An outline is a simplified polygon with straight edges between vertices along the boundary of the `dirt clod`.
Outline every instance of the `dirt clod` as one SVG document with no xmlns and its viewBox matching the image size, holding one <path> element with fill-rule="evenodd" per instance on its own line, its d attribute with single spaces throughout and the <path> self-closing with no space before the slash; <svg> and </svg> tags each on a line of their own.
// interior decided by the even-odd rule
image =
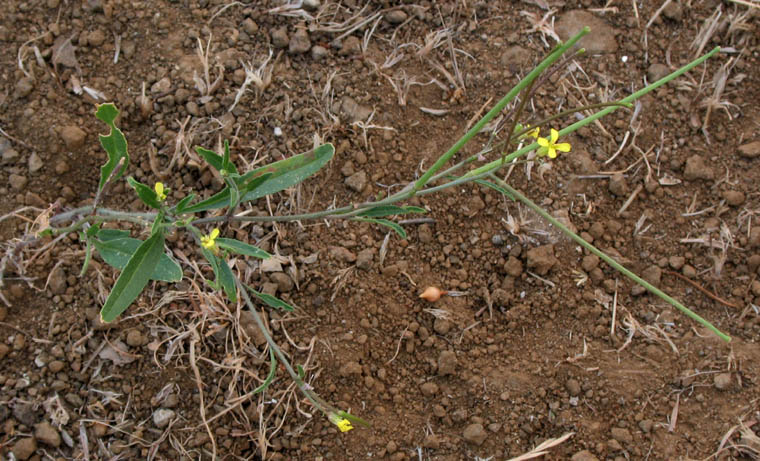
<svg viewBox="0 0 760 461">
<path fill-rule="evenodd" d="M 627 181 L 624 175 L 620 173 L 618 173 L 611 176 L 609 180 L 609 189 L 615 196 L 622 197 L 627 195 L 629 191 Z"/>
<path fill-rule="evenodd" d="M 61 437 L 59 433 L 50 423 L 46 422 L 42 422 L 34 426 L 34 437 L 40 442 L 52 447 L 59 447 L 61 443 Z"/>
<path fill-rule="evenodd" d="M 688 157 L 684 170 L 684 175 L 687 180 L 695 180 L 699 179 L 710 180 L 714 179 L 714 169 L 706 162 L 702 156 L 696 154 Z"/>
<path fill-rule="evenodd" d="M 311 47 L 311 43 L 308 32 L 304 29 L 298 29 L 294 35 L 291 38 L 289 42 L 289 52 L 292 54 L 302 54 L 308 52 Z"/>
<path fill-rule="evenodd" d="M 463 437 L 467 442 L 478 446 L 484 443 L 488 436 L 482 424 L 475 423 L 469 425 L 464 429 L 463 433 Z"/>
<path fill-rule="evenodd" d="M 749 143 L 739 146 L 738 150 L 741 157 L 752 159 L 760 156 L 760 141 L 754 141 Z"/>
<path fill-rule="evenodd" d="M 597 457 L 587 450 L 583 450 L 581 451 L 576 453 L 571 457 L 571 461 L 599 461 Z"/>
<path fill-rule="evenodd" d="M 614 53 L 618 50 L 618 44 L 616 40 L 616 30 L 605 21 L 590 13 L 582 10 L 573 10 L 563 14 L 556 24 L 555 29 L 560 38 L 565 41 L 580 31 L 583 27 L 587 26 L 591 28 L 591 32 L 579 41 L 576 46 L 579 48 L 585 48 L 588 53 L 593 55 L 597 54 Z"/>
<path fill-rule="evenodd" d="M 571 396 L 577 396 L 579 395 L 581 391 L 581 387 L 579 382 L 575 379 L 569 379 L 566 383 L 566 387 L 568 391 Z"/>
<path fill-rule="evenodd" d="M 360 171 L 348 177 L 345 181 L 346 185 L 351 189 L 357 192 L 362 192 L 366 186 L 367 180 L 367 175 L 364 171 Z"/>
<path fill-rule="evenodd" d="M 86 134 L 80 127 L 73 125 L 69 125 L 61 128 L 60 131 L 60 135 L 67 149 L 71 151 L 79 151 L 84 145 L 86 138 Z"/>
<path fill-rule="evenodd" d="M 623 444 L 629 444 L 633 441 L 633 437 L 631 433 L 628 429 L 615 427 L 611 429 L 611 434 L 613 439 Z"/>
<path fill-rule="evenodd" d="M 719 390 L 724 391 L 730 389 L 732 382 L 732 378 L 730 373 L 719 373 L 714 376 L 714 386 Z"/>
<path fill-rule="evenodd" d="M 451 375 L 456 373 L 458 363 L 457 361 L 456 354 L 452 351 L 446 350 L 441 352 L 439 356 L 437 361 L 438 367 L 438 374 L 442 376 Z"/>
<path fill-rule="evenodd" d="M 37 444 L 35 438 L 31 437 L 27 437 L 19 440 L 13 445 L 13 449 L 11 450 L 16 459 L 21 460 L 26 460 L 30 458 L 35 452 L 37 448 Z"/>
<path fill-rule="evenodd" d="M 527 253 L 527 267 L 534 270 L 539 275 L 546 275 L 555 265 L 558 261 L 554 254 L 554 245 L 550 244 L 530 249 Z"/>
</svg>

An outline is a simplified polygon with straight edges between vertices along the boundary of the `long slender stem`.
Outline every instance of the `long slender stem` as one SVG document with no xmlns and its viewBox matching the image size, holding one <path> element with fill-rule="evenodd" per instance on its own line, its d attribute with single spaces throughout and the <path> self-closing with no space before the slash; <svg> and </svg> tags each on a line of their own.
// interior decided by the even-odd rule
<svg viewBox="0 0 760 461">
<path fill-rule="evenodd" d="M 718 46 L 708 53 L 665 77 L 645 87 L 618 101 L 619 104 L 628 104 L 674 79 L 697 66 L 721 50 Z M 558 131 L 560 136 L 564 136 L 573 132 L 605 116 L 614 111 L 621 106 L 611 106 L 599 111 L 594 114 L 564 128 Z M 481 174 L 488 171 L 493 171 L 502 164 L 502 159 L 498 159 L 468 172 L 465 176 L 472 176 Z M 504 162 L 508 162 L 517 157 L 525 154 L 539 147 L 538 143 L 533 143 L 520 149 L 505 157 Z"/>
<path fill-rule="evenodd" d="M 560 230 L 577 243 L 638 284 L 675 307 L 691 318 L 704 326 L 726 342 L 731 342 L 731 337 L 723 333 L 708 321 L 656 287 L 643 279 L 601 251 L 572 231 L 542 208 L 503 181 L 494 174 L 490 175 L 498 184 L 523 203 Z"/>
<path fill-rule="evenodd" d="M 557 60 L 581 38 L 591 30 L 586 27 L 565 43 L 558 47 L 537 66 L 506 95 L 483 117 L 445 153 L 415 182 L 414 187 L 415 192 L 423 188 L 435 173 L 439 170 L 468 142 L 477 134 L 481 131 L 486 124 L 503 110 L 506 105 L 510 102 L 525 88 L 529 85 L 547 68 Z"/>
</svg>

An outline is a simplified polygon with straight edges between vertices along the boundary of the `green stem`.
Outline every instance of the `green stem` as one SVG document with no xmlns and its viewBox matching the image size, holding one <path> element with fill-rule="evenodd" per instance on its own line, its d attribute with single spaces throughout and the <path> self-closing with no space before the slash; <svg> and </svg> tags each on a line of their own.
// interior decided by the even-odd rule
<svg viewBox="0 0 760 461">
<path fill-rule="evenodd" d="M 720 47 L 716 47 L 708 53 L 684 66 L 672 73 L 621 100 L 617 101 L 618 104 L 623 105 L 628 104 L 640 98 L 650 92 L 669 82 L 697 66 L 720 51 Z M 617 109 L 620 105 L 614 105 L 597 112 L 594 114 L 564 128 L 558 131 L 560 136 L 564 136 L 574 132 L 583 127 L 609 114 Z M 503 163 L 502 159 L 498 159 L 468 172 L 465 176 L 472 176 L 495 170 Z M 535 142 L 505 157 L 504 164 L 517 157 L 525 154 L 539 147 L 538 143 Z"/>
<path fill-rule="evenodd" d="M 591 30 L 587 26 L 567 42 L 558 47 L 526 76 L 463 136 L 426 171 L 415 183 L 413 189 L 415 192 L 423 188 L 435 173 L 439 170 L 468 142 L 483 129 L 486 124 L 503 110 L 505 106 L 515 98 L 521 91 L 527 87 L 547 68 L 556 61 L 581 38 Z"/>
<path fill-rule="evenodd" d="M 244 301 L 249 311 L 252 315 L 258 327 L 264 336 L 270 348 L 275 354 L 304 396 L 318 409 L 327 416 L 330 412 L 336 412 L 337 410 L 328 405 L 325 401 L 308 389 L 306 388 L 305 384 L 298 374 L 293 368 L 288 359 L 271 336 L 267 328 L 257 310 L 253 304 L 247 292 L 249 287 L 243 283 L 236 277 L 235 280 Z"/>
<path fill-rule="evenodd" d="M 535 212 L 548 221 L 580 245 L 603 260 L 615 269 L 635 282 L 681 311 L 686 315 L 699 323 L 714 333 L 723 340 L 727 342 L 731 342 L 731 337 L 723 333 L 712 324 L 682 304 L 653 285 L 641 278 L 573 232 L 563 224 L 538 205 L 500 179 L 494 173 L 490 176 L 501 186 Z"/>
</svg>

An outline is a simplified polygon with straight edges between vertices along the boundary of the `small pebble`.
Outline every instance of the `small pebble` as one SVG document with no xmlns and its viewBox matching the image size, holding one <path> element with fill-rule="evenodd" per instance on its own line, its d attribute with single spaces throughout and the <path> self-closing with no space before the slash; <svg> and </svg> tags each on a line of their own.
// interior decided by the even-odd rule
<svg viewBox="0 0 760 461">
<path fill-rule="evenodd" d="M 162 428 L 166 427 L 169 423 L 175 416 L 175 411 L 168 409 L 161 408 L 156 410 L 153 414 L 153 419 L 154 425 L 158 428 Z"/>
</svg>

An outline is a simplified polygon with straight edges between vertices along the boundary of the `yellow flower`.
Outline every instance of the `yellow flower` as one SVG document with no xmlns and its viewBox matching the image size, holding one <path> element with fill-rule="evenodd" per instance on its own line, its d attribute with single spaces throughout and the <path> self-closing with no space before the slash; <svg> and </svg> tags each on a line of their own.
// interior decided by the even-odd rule
<svg viewBox="0 0 760 461">
<path fill-rule="evenodd" d="M 334 413 L 330 413 L 328 417 L 331 423 L 335 424 L 341 432 L 347 432 L 353 429 L 351 422 L 347 419 L 340 416 Z"/>
<path fill-rule="evenodd" d="M 201 243 L 202 247 L 208 250 L 214 251 L 216 253 L 218 249 L 215 242 L 216 238 L 219 236 L 220 232 L 218 228 L 213 229 L 209 235 L 203 236 L 201 238 Z"/>
<path fill-rule="evenodd" d="M 166 193 L 168 189 L 165 190 L 163 183 L 159 182 L 155 182 L 154 188 L 158 201 L 162 201 L 166 199 L 167 196 Z"/>
<path fill-rule="evenodd" d="M 525 133 L 524 136 L 527 137 L 529 136 L 538 139 L 540 131 L 540 127 L 537 127 Z M 530 128 L 530 125 L 526 125 L 526 128 Z"/>
<path fill-rule="evenodd" d="M 561 143 L 557 144 L 556 141 L 558 140 L 559 134 L 556 129 L 551 129 L 550 134 L 550 139 L 544 138 L 538 138 L 537 142 L 541 147 L 538 152 L 538 156 L 548 155 L 550 159 L 556 158 L 557 154 L 557 151 L 568 152 L 572 149 L 570 143 Z"/>
</svg>

